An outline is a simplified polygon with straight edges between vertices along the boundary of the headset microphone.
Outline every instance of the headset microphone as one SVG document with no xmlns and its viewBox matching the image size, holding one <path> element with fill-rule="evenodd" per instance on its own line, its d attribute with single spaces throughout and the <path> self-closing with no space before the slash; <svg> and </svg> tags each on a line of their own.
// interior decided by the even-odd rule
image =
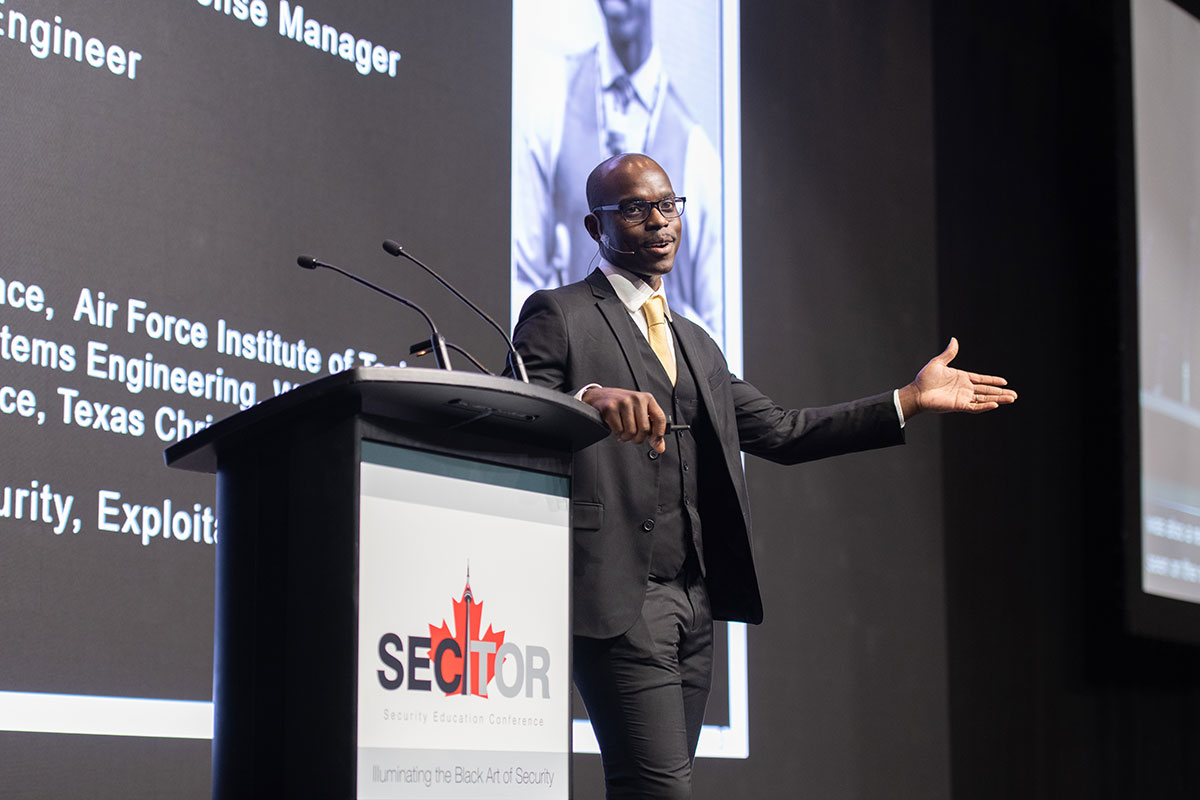
<svg viewBox="0 0 1200 800">
<path fill-rule="evenodd" d="M 628 251 L 620 250 L 612 246 L 610 237 L 606 234 L 600 236 L 600 243 L 610 250 L 616 253 L 623 254 L 633 255 L 636 251 Z"/>
</svg>

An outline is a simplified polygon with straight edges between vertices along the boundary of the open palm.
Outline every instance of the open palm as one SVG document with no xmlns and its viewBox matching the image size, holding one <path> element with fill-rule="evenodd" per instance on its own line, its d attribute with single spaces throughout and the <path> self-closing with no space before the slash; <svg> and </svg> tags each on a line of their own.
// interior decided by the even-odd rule
<svg viewBox="0 0 1200 800">
<path fill-rule="evenodd" d="M 1005 387 L 1008 381 L 998 376 L 984 375 L 951 367 L 950 362 L 958 355 L 959 346 L 956 338 L 951 338 L 947 348 L 923 367 L 911 384 L 901 391 L 901 402 L 906 418 L 921 412 L 945 413 L 952 412 L 983 413 L 1013 402 L 1017 399 L 1017 393 Z"/>
</svg>

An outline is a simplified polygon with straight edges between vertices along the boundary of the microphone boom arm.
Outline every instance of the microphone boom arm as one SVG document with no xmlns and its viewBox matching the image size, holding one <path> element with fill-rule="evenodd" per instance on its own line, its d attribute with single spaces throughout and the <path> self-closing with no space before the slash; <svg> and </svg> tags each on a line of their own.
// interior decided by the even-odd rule
<svg viewBox="0 0 1200 800">
<path fill-rule="evenodd" d="M 334 271 L 392 299 L 418 312 L 425 320 L 431 330 L 430 341 L 437 366 L 442 369 L 452 370 L 450 363 L 445 340 L 438 330 L 433 320 L 424 310 L 414 303 L 361 277 L 308 255 L 300 255 L 297 260 L 298 265 L 307 269 L 325 268 Z"/>
<path fill-rule="evenodd" d="M 524 383 L 530 383 L 523 360 L 506 331 L 497 324 L 494 319 L 480 308 L 431 268 L 418 259 L 407 252 L 395 241 L 388 239 L 382 243 L 383 249 L 394 257 L 403 257 L 414 263 L 432 276 L 448 290 L 489 323 L 505 339 L 509 351 L 508 360 L 515 376 Z"/>
</svg>

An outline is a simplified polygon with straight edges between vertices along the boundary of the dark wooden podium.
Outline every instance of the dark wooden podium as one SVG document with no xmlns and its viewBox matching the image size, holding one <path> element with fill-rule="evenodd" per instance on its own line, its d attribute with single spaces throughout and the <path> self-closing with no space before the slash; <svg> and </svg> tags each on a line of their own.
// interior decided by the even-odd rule
<svg viewBox="0 0 1200 800">
<path fill-rule="evenodd" d="M 558 392 L 504 378 L 429 369 L 365 367 L 310 382 L 221 421 L 166 449 L 167 466 L 217 474 L 218 527 L 214 675 L 214 798 L 354 798 L 356 794 L 359 481 L 362 443 L 368 441 L 570 479 L 572 453 L 609 433 L 593 409 Z"/>
</svg>

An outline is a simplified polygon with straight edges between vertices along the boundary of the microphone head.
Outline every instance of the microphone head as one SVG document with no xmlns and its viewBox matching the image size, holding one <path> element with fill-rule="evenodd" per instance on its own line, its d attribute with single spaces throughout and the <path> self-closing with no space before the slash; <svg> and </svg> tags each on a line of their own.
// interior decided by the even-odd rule
<svg viewBox="0 0 1200 800">
<path fill-rule="evenodd" d="M 318 261 L 312 255 L 301 255 L 297 257 L 297 262 L 300 267 L 311 270 L 315 270 L 318 266 Z"/>
<path fill-rule="evenodd" d="M 383 249 L 392 256 L 399 257 L 402 252 L 403 247 L 391 239 L 385 239 L 382 244 Z"/>
<path fill-rule="evenodd" d="M 615 248 L 612 244 L 610 237 L 606 234 L 600 236 L 600 243 L 611 251 L 615 253 L 627 255 L 635 255 L 634 251 L 626 251 Z"/>
</svg>

